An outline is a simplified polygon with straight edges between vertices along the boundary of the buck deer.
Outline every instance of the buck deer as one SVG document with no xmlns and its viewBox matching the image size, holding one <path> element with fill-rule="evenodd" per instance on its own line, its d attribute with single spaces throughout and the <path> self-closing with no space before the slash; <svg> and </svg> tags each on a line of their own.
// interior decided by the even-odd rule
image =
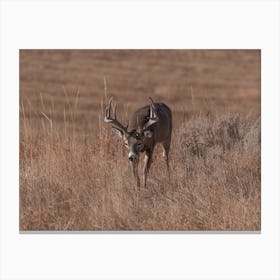
<svg viewBox="0 0 280 280">
<path fill-rule="evenodd" d="M 111 123 L 118 134 L 123 140 L 125 145 L 128 150 L 128 160 L 132 163 L 133 173 L 137 182 L 137 188 L 140 189 L 140 181 L 138 173 L 139 154 L 145 152 L 143 176 L 144 187 L 146 188 L 147 175 L 150 169 L 152 161 L 152 157 L 155 146 L 158 142 L 162 145 L 163 151 L 163 156 L 166 162 L 167 169 L 169 178 L 170 178 L 168 156 L 170 147 L 172 128 L 172 114 L 170 108 L 163 103 L 154 103 L 150 97 L 150 104 L 140 108 L 133 114 L 127 126 L 122 125 L 117 119 L 116 110 L 116 105 L 112 104 L 112 98 L 111 98 L 108 105 L 105 109 L 105 114 L 104 123 Z"/>
</svg>

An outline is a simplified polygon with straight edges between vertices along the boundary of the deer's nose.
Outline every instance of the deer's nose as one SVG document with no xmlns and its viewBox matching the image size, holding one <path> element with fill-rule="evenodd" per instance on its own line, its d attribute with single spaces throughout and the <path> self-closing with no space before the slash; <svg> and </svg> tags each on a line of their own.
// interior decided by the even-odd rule
<svg viewBox="0 0 280 280">
<path fill-rule="evenodd" d="M 129 153 L 128 158 L 131 162 L 135 162 L 137 158 L 137 156 L 133 153 Z"/>
</svg>

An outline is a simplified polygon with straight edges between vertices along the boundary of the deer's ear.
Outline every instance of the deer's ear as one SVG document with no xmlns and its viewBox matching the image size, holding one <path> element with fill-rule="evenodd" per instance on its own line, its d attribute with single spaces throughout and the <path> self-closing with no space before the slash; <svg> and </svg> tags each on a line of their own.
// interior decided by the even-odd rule
<svg viewBox="0 0 280 280">
<path fill-rule="evenodd" d="M 114 132 L 120 137 L 124 136 L 123 135 L 123 131 L 122 130 L 115 127 L 112 127 Z"/>
<path fill-rule="evenodd" d="M 144 134 L 144 137 L 148 138 L 152 138 L 153 134 L 154 133 L 150 130 L 145 130 L 143 134 Z"/>
</svg>

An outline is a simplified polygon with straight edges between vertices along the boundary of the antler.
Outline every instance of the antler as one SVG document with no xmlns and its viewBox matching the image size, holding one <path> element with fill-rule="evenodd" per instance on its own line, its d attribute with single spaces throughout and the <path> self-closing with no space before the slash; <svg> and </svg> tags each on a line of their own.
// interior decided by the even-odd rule
<svg viewBox="0 0 280 280">
<path fill-rule="evenodd" d="M 107 123 L 113 123 L 111 124 L 115 126 L 113 127 L 126 133 L 127 133 L 127 127 L 124 127 L 117 119 L 116 113 L 116 109 L 117 105 L 112 105 L 112 99 L 114 98 L 110 98 L 108 106 L 105 109 L 105 113 L 104 122 Z M 112 110 L 112 115 L 111 113 Z"/>
<path fill-rule="evenodd" d="M 159 119 L 156 111 L 154 103 L 151 97 L 149 97 L 150 101 L 150 109 L 149 124 L 150 122 L 149 126 L 150 125 L 154 123 L 158 122 Z"/>
<path fill-rule="evenodd" d="M 144 133 L 142 132 L 149 129 L 152 124 L 153 126 L 153 124 L 158 122 L 159 121 L 159 117 L 158 117 L 154 103 L 151 97 L 149 97 L 150 103 L 150 114 L 148 118 L 148 120 L 145 125 L 141 128 L 140 127 L 138 124 L 138 128 L 140 132 L 140 134 Z"/>
<path fill-rule="evenodd" d="M 143 130 L 145 130 L 155 123 L 157 123 L 159 120 L 156 110 L 154 103 L 151 97 L 149 97 L 150 103 L 150 113 L 148 122 L 147 122 L 143 128 Z"/>
</svg>

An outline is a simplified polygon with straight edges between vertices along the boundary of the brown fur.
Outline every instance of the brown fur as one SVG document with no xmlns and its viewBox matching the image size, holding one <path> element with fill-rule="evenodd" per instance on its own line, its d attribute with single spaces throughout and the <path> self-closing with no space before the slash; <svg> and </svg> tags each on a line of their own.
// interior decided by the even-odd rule
<svg viewBox="0 0 280 280">
<path fill-rule="evenodd" d="M 169 163 L 168 156 L 170 147 L 172 128 L 172 114 L 170 108 L 163 103 L 153 103 L 151 99 L 151 104 L 140 108 L 136 111 L 135 111 L 130 120 L 128 128 L 119 123 L 116 117 L 116 113 L 111 104 L 113 99 L 111 99 L 106 109 L 105 121 L 114 124 L 113 128 L 117 130 L 119 135 L 123 140 L 128 151 L 128 157 L 132 164 L 133 173 L 136 179 L 138 189 L 140 189 L 140 181 L 138 173 L 138 166 L 140 153 L 145 153 L 143 173 L 143 183 L 145 188 L 147 177 L 151 166 L 154 149 L 157 143 L 161 143 L 163 150 L 163 156 L 166 162 L 169 177 L 170 179 L 169 170 Z M 113 116 L 111 116 L 111 111 L 113 111 Z"/>
</svg>

